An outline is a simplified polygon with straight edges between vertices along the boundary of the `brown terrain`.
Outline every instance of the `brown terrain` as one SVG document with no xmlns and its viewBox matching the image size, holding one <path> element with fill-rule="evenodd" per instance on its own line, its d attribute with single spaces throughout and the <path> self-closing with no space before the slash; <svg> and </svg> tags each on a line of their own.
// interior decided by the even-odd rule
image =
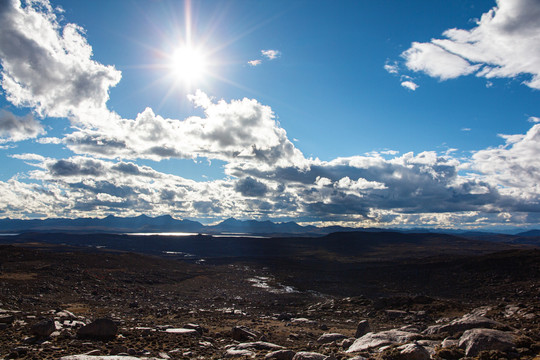
<svg viewBox="0 0 540 360">
<path fill-rule="evenodd" d="M 111 249 L 112 239 L 105 248 L 68 245 L 73 242 L 59 235 L 6 237 L 0 247 L 0 359 L 220 359 L 224 358 L 289 359 L 461 359 L 540 359 L 540 250 L 531 246 L 488 243 L 460 239 L 407 235 L 398 241 L 390 234 L 360 238 L 355 234 L 330 237 L 320 241 L 281 239 L 222 240 L 199 238 L 201 248 L 236 246 L 224 253 L 208 256 L 179 256 L 179 251 L 163 253 L 159 256 Z M 272 246 L 282 248 L 279 252 L 271 251 Z M 196 246 L 188 249 L 197 255 Z M 266 246 L 266 254 L 259 251 Z"/>
</svg>

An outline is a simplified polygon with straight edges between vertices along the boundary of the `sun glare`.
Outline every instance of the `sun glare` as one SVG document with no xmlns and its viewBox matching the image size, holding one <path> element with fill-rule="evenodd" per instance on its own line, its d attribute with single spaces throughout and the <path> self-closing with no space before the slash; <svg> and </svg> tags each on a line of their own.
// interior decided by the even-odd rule
<svg viewBox="0 0 540 360">
<path fill-rule="evenodd" d="M 186 46 L 177 49 L 171 56 L 170 68 L 177 80 L 189 84 L 202 79 L 206 71 L 206 67 L 207 65 L 205 57 L 202 52 L 195 48 Z"/>
</svg>

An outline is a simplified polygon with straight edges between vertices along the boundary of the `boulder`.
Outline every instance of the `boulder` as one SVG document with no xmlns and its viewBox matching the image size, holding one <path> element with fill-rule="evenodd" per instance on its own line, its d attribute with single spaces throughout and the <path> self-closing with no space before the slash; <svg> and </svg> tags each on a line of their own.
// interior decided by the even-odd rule
<svg viewBox="0 0 540 360">
<path fill-rule="evenodd" d="M 393 329 L 376 333 L 371 332 L 355 340 L 355 341 L 349 348 L 346 352 L 349 353 L 368 350 L 368 349 L 375 348 L 387 345 L 399 344 L 401 343 L 408 342 L 419 336 L 419 333 L 408 332 L 400 330 Z"/>
<path fill-rule="evenodd" d="M 292 360 L 294 357 L 296 353 L 294 351 L 290 350 L 278 350 L 267 354 L 265 357 L 266 360 L 271 360 L 269 359 L 276 360 Z"/>
<path fill-rule="evenodd" d="M 355 335 L 355 338 L 358 338 L 370 332 L 370 326 L 368 320 L 362 320 L 358 323 L 357 328 Z"/>
<path fill-rule="evenodd" d="M 505 325 L 499 322 L 493 320 L 486 317 L 472 314 L 468 314 L 460 318 L 455 320 L 447 324 L 435 325 L 429 327 L 423 332 L 429 335 L 445 333 L 459 333 L 470 329 L 481 328 L 487 328 L 504 327 Z"/>
<path fill-rule="evenodd" d="M 465 331 L 459 340 L 459 347 L 465 350 L 466 356 L 475 356 L 479 354 L 479 352 L 486 350 L 492 350 L 507 351 L 513 349 L 515 346 L 515 336 L 511 333 L 503 331 L 491 329 L 483 329 L 473 329 Z"/>
<path fill-rule="evenodd" d="M 46 319 L 41 321 L 40 321 L 31 326 L 30 330 L 31 334 L 32 334 L 38 337 L 42 338 L 50 336 L 56 329 L 56 328 L 54 320 L 50 319 Z"/>
<path fill-rule="evenodd" d="M 338 333 L 327 333 L 322 335 L 317 339 L 317 341 L 318 343 L 323 344 L 330 343 L 335 341 L 339 341 L 345 339 L 349 338 L 348 337 L 342 334 Z"/>
<path fill-rule="evenodd" d="M 77 335 L 81 338 L 103 339 L 111 339 L 115 337 L 118 331 L 117 325 L 111 319 L 101 318 L 103 319 L 98 319 L 87 325 L 81 328 L 77 331 Z"/>
<path fill-rule="evenodd" d="M 429 353 L 423 346 L 413 343 L 412 343 L 397 347 L 400 352 L 400 359 L 405 360 L 428 360 L 431 358 Z"/>
</svg>

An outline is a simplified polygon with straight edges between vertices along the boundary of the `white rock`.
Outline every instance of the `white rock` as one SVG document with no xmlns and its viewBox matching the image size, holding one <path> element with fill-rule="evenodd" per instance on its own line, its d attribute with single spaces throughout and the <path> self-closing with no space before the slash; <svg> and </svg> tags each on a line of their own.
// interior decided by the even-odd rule
<svg viewBox="0 0 540 360">
<path fill-rule="evenodd" d="M 355 341 L 346 352 L 348 353 L 362 351 L 383 346 L 385 345 L 396 344 L 407 342 L 411 340 L 415 337 L 420 335 L 416 333 L 408 332 L 394 329 L 392 330 L 384 331 L 376 333 L 371 332 L 355 340 Z"/>
<path fill-rule="evenodd" d="M 198 331 L 194 329 L 176 328 L 168 328 L 170 329 L 166 329 L 165 332 L 170 333 L 178 334 L 193 335 L 199 335 L 199 333 Z"/>
</svg>

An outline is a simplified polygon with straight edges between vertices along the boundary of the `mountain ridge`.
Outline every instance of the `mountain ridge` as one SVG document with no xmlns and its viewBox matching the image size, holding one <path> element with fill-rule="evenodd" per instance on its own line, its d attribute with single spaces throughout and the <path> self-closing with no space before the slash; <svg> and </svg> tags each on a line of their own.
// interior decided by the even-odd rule
<svg viewBox="0 0 540 360">
<path fill-rule="evenodd" d="M 357 231 L 368 232 L 428 233 L 438 233 L 451 234 L 472 237 L 486 237 L 504 234 L 497 232 L 464 230 L 456 229 L 452 230 L 435 228 L 431 229 L 419 228 L 410 229 L 390 228 L 357 228 L 338 226 L 317 227 L 312 225 L 303 226 L 293 221 L 283 222 L 273 222 L 269 220 L 240 220 L 232 217 L 214 225 L 204 225 L 200 222 L 186 219 L 175 219 L 170 214 L 153 217 L 143 214 L 133 217 L 120 217 L 113 215 L 109 215 L 103 218 L 76 218 L 16 219 L 4 218 L 0 219 L 0 232 L 12 233 L 33 231 L 42 232 L 60 231 L 71 232 L 131 233 L 172 232 L 204 233 L 212 235 L 219 234 L 266 235 L 272 236 L 287 235 L 305 236 L 318 235 L 322 236 L 337 232 L 353 232 Z M 530 237 L 540 235 L 540 230 L 530 230 L 526 231 L 516 231 L 514 236 Z"/>
</svg>

